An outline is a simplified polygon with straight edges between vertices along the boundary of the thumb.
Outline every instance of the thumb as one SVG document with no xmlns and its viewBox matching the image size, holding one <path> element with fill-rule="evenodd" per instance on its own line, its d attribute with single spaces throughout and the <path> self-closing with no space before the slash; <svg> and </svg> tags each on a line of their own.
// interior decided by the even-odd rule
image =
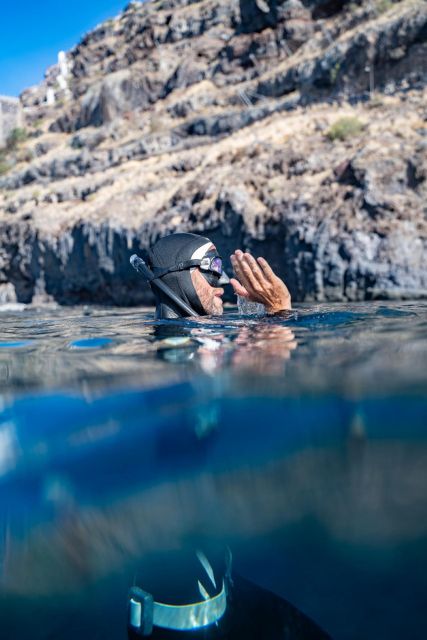
<svg viewBox="0 0 427 640">
<path fill-rule="evenodd" d="M 237 279 L 233 278 L 230 279 L 230 284 L 231 284 L 234 290 L 235 294 L 245 298 L 249 297 L 249 295 L 246 289 L 239 283 Z"/>
</svg>

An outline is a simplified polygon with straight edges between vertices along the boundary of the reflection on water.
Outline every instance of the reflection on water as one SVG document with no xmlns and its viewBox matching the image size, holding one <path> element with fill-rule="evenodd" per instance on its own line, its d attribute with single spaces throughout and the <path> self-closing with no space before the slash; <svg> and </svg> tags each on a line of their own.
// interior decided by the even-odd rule
<svg viewBox="0 0 427 640">
<path fill-rule="evenodd" d="M 148 552 L 180 548 L 197 539 L 229 544 L 239 573 L 284 597 L 338 638 L 425 638 L 427 629 L 423 603 L 427 592 L 427 400 L 427 304 L 373 304 L 302 306 L 282 320 L 243 318 L 232 312 L 219 319 L 153 323 L 150 312 L 134 310 L 31 309 L 1 313 L 0 356 L 0 616 L 7 638 L 40 638 L 99 637 L 126 638 L 126 595 L 139 563 Z"/>
</svg>

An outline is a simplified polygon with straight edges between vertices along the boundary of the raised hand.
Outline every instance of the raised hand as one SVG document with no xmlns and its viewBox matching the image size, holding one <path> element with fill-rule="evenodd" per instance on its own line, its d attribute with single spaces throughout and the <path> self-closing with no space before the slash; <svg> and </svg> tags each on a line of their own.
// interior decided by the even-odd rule
<svg viewBox="0 0 427 640">
<path fill-rule="evenodd" d="M 250 254 L 237 250 L 230 258 L 236 277 L 230 280 L 236 294 L 246 298 L 251 301 L 264 304 L 266 309 L 267 313 L 276 313 L 280 311 L 291 309 L 291 296 L 284 282 L 277 276 L 274 273 L 267 261 L 261 257 L 256 259 Z"/>
</svg>

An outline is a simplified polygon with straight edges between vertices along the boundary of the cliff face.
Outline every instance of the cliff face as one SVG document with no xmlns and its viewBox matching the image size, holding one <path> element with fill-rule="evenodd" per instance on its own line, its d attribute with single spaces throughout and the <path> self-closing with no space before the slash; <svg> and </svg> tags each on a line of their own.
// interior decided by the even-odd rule
<svg viewBox="0 0 427 640">
<path fill-rule="evenodd" d="M 186 230 L 208 234 L 227 258 L 232 249 L 242 246 L 267 257 L 288 284 L 295 300 L 346 300 L 427 296 L 427 101 L 427 4 L 422 0 L 347 2 L 336 0 L 159 0 L 128 6 L 119 16 L 96 27 L 66 56 L 70 72 L 67 88 L 58 85 L 58 68 L 48 70 L 45 82 L 21 95 L 29 137 L 5 155 L 6 166 L 0 179 L 0 298 L 26 301 L 53 298 L 63 303 L 88 302 L 126 304 L 150 302 L 150 294 L 129 266 L 128 257 L 164 233 Z M 49 91 L 56 91 L 56 102 L 47 96 Z"/>
</svg>

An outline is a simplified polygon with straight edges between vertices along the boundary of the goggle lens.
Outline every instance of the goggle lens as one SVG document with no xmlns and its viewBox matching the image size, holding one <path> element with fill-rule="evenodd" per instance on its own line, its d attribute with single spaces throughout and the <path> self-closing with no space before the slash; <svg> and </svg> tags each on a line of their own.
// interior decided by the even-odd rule
<svg viewBox="0 0 427 640">
<path fill-rule="evenodd" d="M 222 275 L 222 260 L 220 257 L 216 256 L 217 257 L 212 258 L 210 265 L 210 270 L 219 275 L 219 276 Z"/>
<path fill-rule="evenodd" d="M 201 260 L 200 267 L 203 271 L 210 271 L 216 274 L 220 277 L 223 271 L 222 264 L 222 259 L 217 255 L 211 256 L 206 256 Z"/>
</svg>

